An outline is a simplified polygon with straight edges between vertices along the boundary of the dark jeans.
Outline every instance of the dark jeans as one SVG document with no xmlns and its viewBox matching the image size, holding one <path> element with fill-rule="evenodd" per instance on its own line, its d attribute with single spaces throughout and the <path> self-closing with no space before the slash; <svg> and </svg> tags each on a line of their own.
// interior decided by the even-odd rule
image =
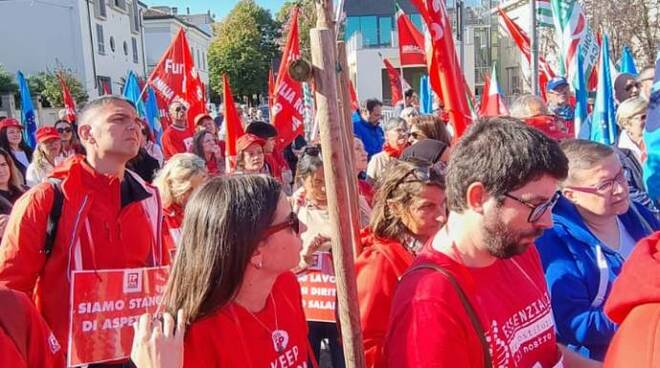
<svg viewBox="0 0 660 368">
<path fill-rule="evenodd" d="M 309 321 L 308 324 L 309 330 L 309 334 L 308 338 L 312 349 L 316 358 L 320 365 L 321 353 L 321 341 L 327 339 L 329 343 L 328 345 L 331 363 L 333 368 L 345 368 L 343 349 L 339 339 L 339 332 L 338 332 L 336 323 L 318 322 Z"/>
</svg>

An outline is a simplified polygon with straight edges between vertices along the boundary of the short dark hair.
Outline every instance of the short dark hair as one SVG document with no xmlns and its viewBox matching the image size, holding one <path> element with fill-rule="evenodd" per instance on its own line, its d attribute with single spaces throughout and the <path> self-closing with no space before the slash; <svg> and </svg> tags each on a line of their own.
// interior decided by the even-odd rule
<svg viewBox="0 0 660 368">
<path fill-rule="evenodd" d="M 111 95 L 105 95 L 89 101 L 85 104 L 81 110 L 78 115 L 78 121 L 81 123 L 86 123 L 91 113 L 98 108 L 104 105 L 117 102 L 121 102 L 129 104 L 134 110 L 136 109 L 135 104 L 131 101 L 123 97 Z"/>
<path fill-rule="evenodd" d="M 277 130 L 274 126 L 263 121 L 252 121 L 247 127 L 245 133 L 253 134 L 260 138 L 265 139 L 276 137 L 278 134 Z"/>
<path fill-rule="evenodd" d="M 407 89 L 404 94 L 406 98 L 410 98 L 414 96 L 415 92 L 415 90 L 411 88 Z"/>
<path fill-rule="evenodd" d="M 383 106 L 382 102 L 380 100 L 373 98 L 375 99 L 369 99 L 366 101 L 366 105 L 367 111 L 371 113 L 377 106 Z"/>
<path fill-rule="evenodd" d="M 518 119 L 510 117 L 483 118 L 472 125 L 456 146 L 448 165 L 446 178 L 448 206 L 451 211 L 462 213 L 467 207 L 466 196 L 468 187 L 475 182 L 481 182 L 490 194 L 499 199 L 506 193 L 517 189 L 546 174 L 558 180 L 564 180 L 568 173 L 568 160 L 557 142 Z"/>
</svg>

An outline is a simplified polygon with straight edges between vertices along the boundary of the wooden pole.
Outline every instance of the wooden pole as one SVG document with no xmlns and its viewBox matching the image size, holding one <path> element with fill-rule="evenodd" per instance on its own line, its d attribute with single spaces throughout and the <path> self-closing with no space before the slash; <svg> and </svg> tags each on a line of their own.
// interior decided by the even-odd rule
<svg viewBox="0 0 660 368">
<path fill-rule="evenodd" d="M 347 61 L 346 46 L 344 41 L 337 41 L 338 63 L 338 79 L 337 77 L 338 87 L 340 112 L 343 122 L 341 126 L 345 144 L 344 149 L 347 160 L 347 171 L 352 175 L 346 182 L 351 200 L 349 204 L 349 214 L 351 219 L 352 241 L 354 256 L 357 257 L 361 253 L 362 247 L 359 237 L 360 221 L 360 210 L 358 201 L 359 195 L 357 180 L 357 175 L 353 169 L 355 164 L 354 149 L 354 139 L 352 117 L 353 112 L 351 102 L 349 87 L 348 63 Z"/>
<path fill-rule="evenodd" d="M 338 103 L 335 40 L 331 14 L 332 8 L 332 0 L 317 0 L 317 27 L 310 31 L 310 40 L 314 80 L 316 88 L 317 116 L 319 120 L 320 136 L 324 165 L 324 170 L 330 219 L 333 259 L 336 278 L 338 308 L 346 366 L 350 368 L 364 368 L 365 364 L 357 298 L 357 292 L 352 244 L 353 240 L 351 219 L 345 212 L 357 198 L 351 198 L 346 182 L 354 176 L 352 167 L 348 168 L 345 146 L 345 136 L 342 132 L 341 119 Z"/>
</svg>

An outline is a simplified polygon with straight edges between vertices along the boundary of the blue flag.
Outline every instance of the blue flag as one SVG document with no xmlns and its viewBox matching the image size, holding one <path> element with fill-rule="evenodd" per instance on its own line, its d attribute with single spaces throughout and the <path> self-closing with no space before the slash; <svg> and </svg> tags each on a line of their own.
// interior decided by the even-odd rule
<svg viewBox="0 0 660 368">
<path fill-rule="evenodd" d="M 150 127 L 156 138 L 156 143 L 161 146 L 161 139 L 163 132 L 162 126 L 160 122 L 159 110 L 155 93 L 153 89 L 149 86 L 147 89 L 147 97 L 145 109 L 146 111 L 146 119 Z"/>
<path fill-rule="evenodd" d="M 140 117 L 145 118 L 146 116 L 144 104 L 141 98 L 141 91 L 137 77 L 131 70 L 126 79 L 122 93 L 125 98 L 133 102 Z"/>
<path fill-rule="evenodd" d="M 35 111 L 32 102 L 31 94 L 26 81 L 22 72 L 18 71 L 17 74 L 17 78 L 21 99 L 21 119 L 24 127 L 23 132 L 23 140 L 33 149 L 36 145 L 36 135 L 37 125 Z"/>
<path fill-rule="evenodd" d="M 631 74 L 636 77 L 638 76 L 638 72 L 635 63 L 634 58 L 630 49 L 627 45 L 623 49 L 622 58 L 621 56 L 619 71 L 622 73 L 627 73 Z"/>
<path fill-rule="evenodd" d="M 599 71 L 595 105 L 592 117 L 591 126 L 590 140 L 610 145 L 616 144 L 617 138 L 617 131 L 615 107 L 615 103 L 613 93 L 613 84 L 610 70 L 609 41 L 608 35 L 604 34 L 603 37 L 599 59 Z"/>
<path fill-rule="evenodd" d="M 577 85 L 575 93 L 576 97 L 575 120 L 575 127 L 574 127 L 576 134 L 579 133 L 583 126 L 587 124 L 588 112 L 588 100 L 587 96 L 588 94 L 583 65 L 583 58 L 582 53 L 578 53 L 577 60 Z"/>
<path fill-rule="evenodd" d="M 650 197 L 656 201 L 660 200 L 660 52 L 658 52 L 655 65 L 655 76 L 652 88 L 645 126 L 643 134 L 643 139 L 646 149 L 647 157 L 643 165 L 644 180 Z"/>
<path fill-rule="evenodd" d="M 422 76 L 420 79 L 420 94 L 419 92 L 420 100 L 420 112 L 423 114 L 431 114 L 433 111 L 433 96 L 430 85 L 429 80 L 427 76 Z"/>
</svg>

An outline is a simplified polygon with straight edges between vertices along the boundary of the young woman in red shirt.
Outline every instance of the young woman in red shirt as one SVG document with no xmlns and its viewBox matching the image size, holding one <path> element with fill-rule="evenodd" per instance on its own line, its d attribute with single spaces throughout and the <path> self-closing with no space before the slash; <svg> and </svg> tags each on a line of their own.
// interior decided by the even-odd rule
<svg viewBox="0 0 660 368">
<path fill-rule="evenodd" d="M 225 173 L 225 159 L 216 137 L 210 132 L 206 130 L 200 130 L 194 135 L 193 140 L 192 152 L 203 159 L 204 159 L 209 176 L 214 177 Z"/>
<path fill-rule="evenodd" d="M 199 157 L 191 153 L 180 153 L 173 156 L 169 159 L 164 167 L 158 173 L 153 183 L 159 190 L 161 197 L 164 218 L 162 235 L 163 237 L 163 242 L 167 247 L 172 259 L 175 253 L 181 238 L 181 229 L 183 222 L 184 209 L 192 193 L 207 180 L 208 176 L 205 162 Z"/>
<path fill-rule="evenodd" d="M 387 175 L 383 177 L 374 197 L 374 205 L 369 227 L 363 230 L 361 234 L 363 250 L 356 261 L 358 297 L 365 355 L 368 367 L 381 367 L 385 365 L 383 350 L 387 331 L 390 308 L 398 281 L 406 270 L 412 263 L 417 253 L 422 247 L 441 227 L 446 221 L 447 212 L 446 208 L 443 177 L 437 172 L 436 168 L 425 162 L 412 163 L 397 161 L 388 166 Z"/>
<path fill-rule="evenodd" d="M 298 282 L 294 274 L 289 271 L 298 265 L 302 244 L 299 234 L 299 223 L 277 180 L 264 175 L 237 175 L 213 179 L 198 190 L 188 202 L 181 243 L 162 302 L 171 315 L 181 308 L 184 319 L 189 323 L 184 342 L 184 367 L 307 367 L 310 354 L 306 325 Z"/>
</svg>

